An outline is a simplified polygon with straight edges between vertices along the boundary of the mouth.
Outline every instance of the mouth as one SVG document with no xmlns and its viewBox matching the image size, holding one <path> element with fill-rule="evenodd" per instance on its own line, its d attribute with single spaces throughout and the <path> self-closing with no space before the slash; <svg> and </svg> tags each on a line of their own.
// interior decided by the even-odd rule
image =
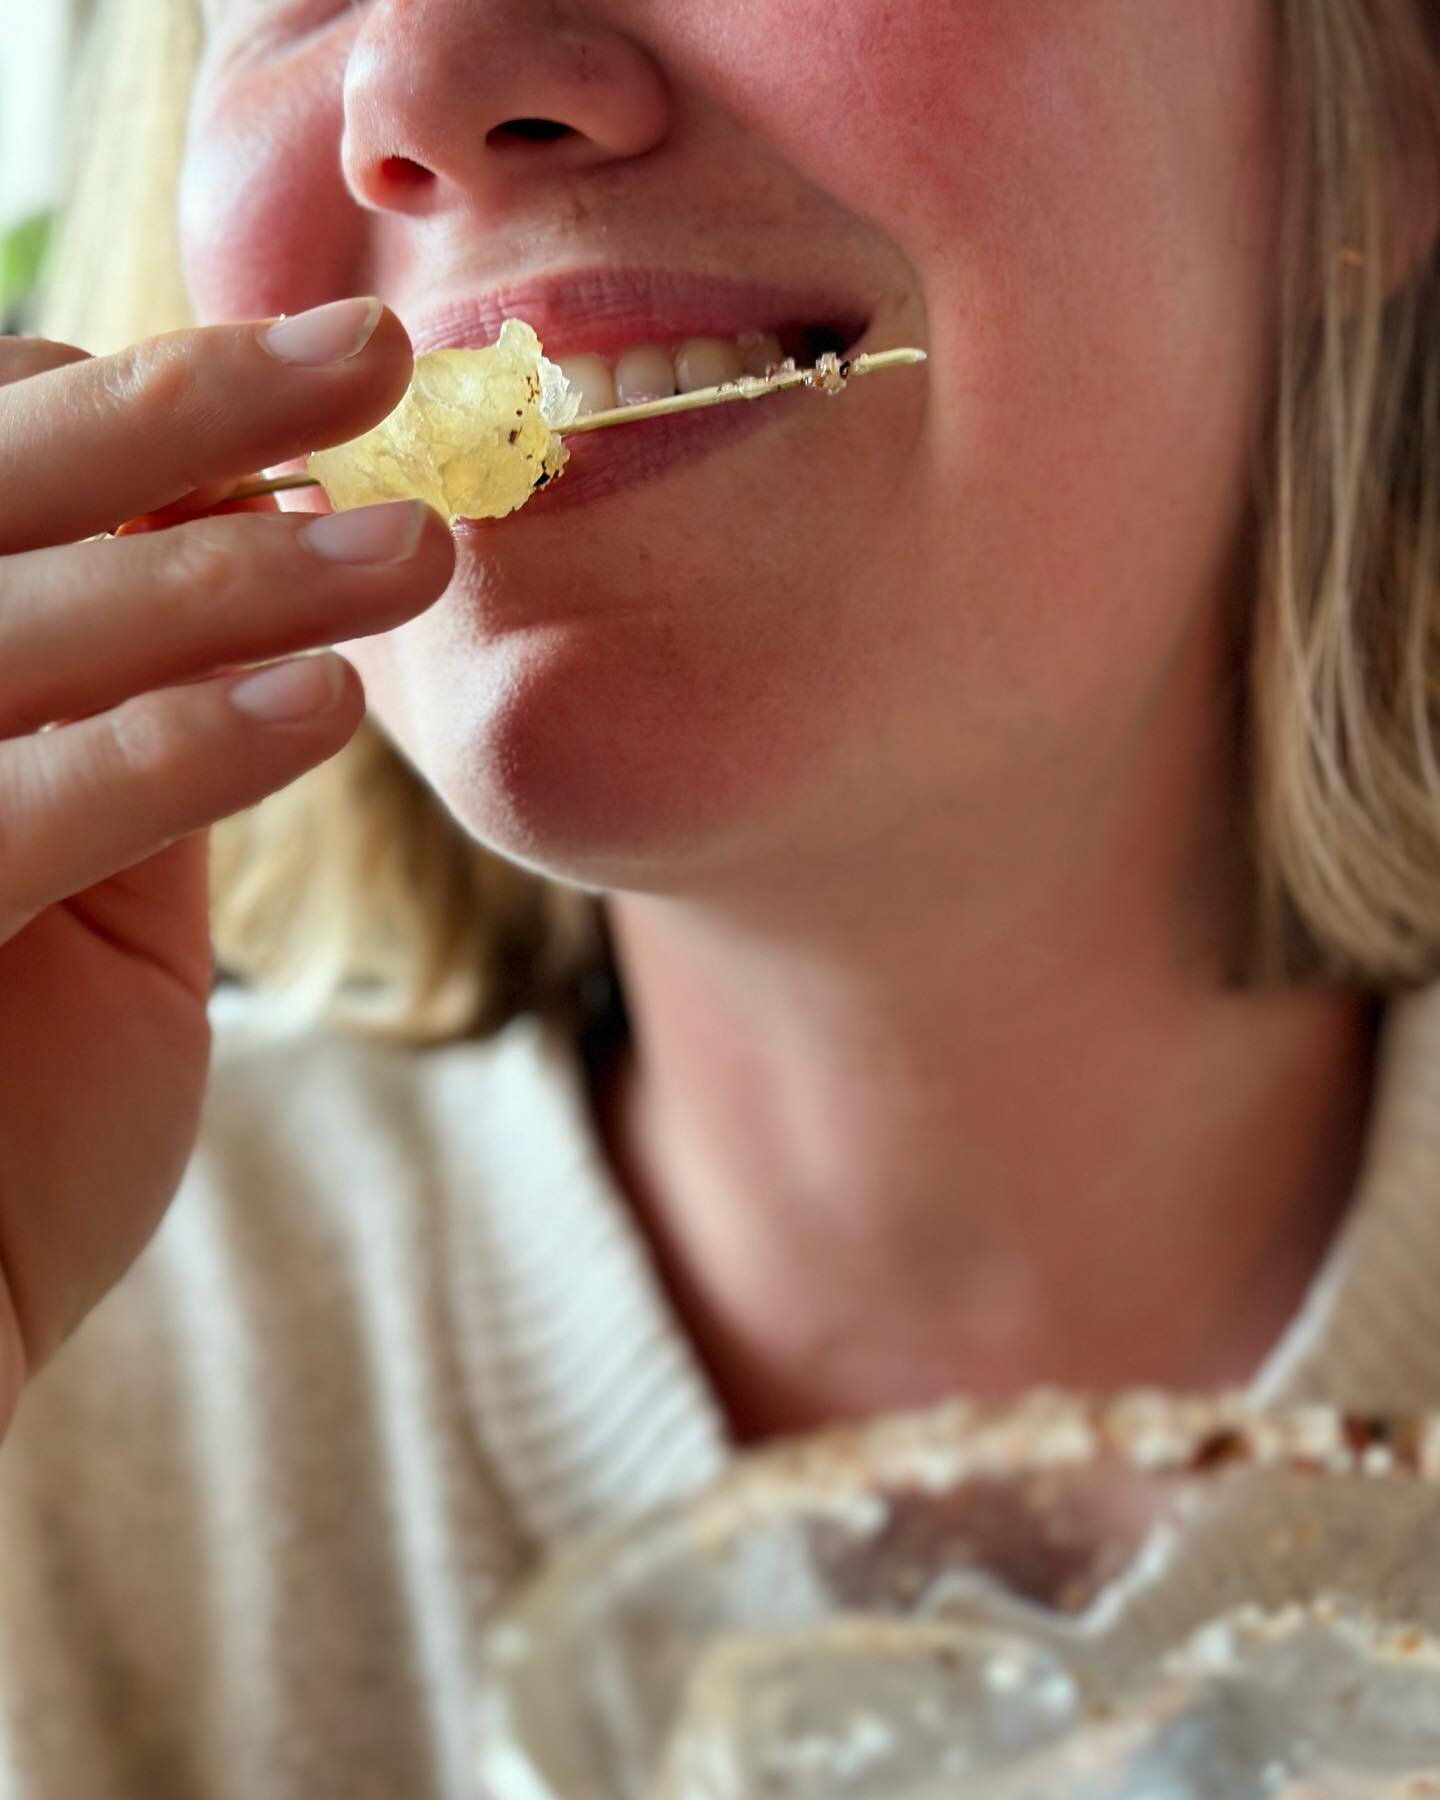
<svg viewBox="0 0 1440 1800">
<path fill-rule="evenodd" d="M 534 327 L 549 358 L 560 366 L 579 397 L 582 414 L 651 401 L 732 381 L 744 374 L 765 374 L 788 359 L 809 367 L 822 353 L 853 354 L 869 330 L 874 308 L 861 299 L 660 270 L 598 269 L 525 282 L 403 314 L 416 356 L 433 349 L 478 347 L 494 341 L 505 318 L 521 318 Z M 525 510 L 558 511 L 649 478 L 671 464 L 711 452 L 792 411 L 784 397 L 749 406 L 644 423 L 577 441 L 565 477 Z M 487 521 L 460 521 L 461 530 L 481 530 Z"/>
</svg>

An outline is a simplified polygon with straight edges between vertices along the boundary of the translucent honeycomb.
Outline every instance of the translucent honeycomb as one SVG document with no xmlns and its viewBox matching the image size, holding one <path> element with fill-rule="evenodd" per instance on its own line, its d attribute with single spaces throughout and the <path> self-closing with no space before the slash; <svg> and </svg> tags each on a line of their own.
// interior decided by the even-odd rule
<svg viewBox="0 0 1440 1800">
<path fill-rule="evenodd" d="M 322 484 L 335 510 L 406 498 L 421 498 L 446 518 L 501 518 L 511 514 L 562 473 L 569 456 L 558 430 L 578 416 L 579 403 L 558 367 L 543 356 L 539 337 L 527 323 L 506 319 L 496 344 L 480 349 L 441 349 L 417 356 L 410 388 L 392 413 L 365 435 L 308 457 L 307 471 Z"/>
</svg>

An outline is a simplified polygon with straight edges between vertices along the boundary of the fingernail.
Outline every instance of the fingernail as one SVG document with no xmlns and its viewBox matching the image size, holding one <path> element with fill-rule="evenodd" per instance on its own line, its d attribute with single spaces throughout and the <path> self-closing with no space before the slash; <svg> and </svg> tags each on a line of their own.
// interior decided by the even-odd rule
<svg viewBox="0 0 1440 1800">
<path fill-rule="evenodd" d="M 423 534 L 428 508 L 420 501 L 391 502 L 344 510 L 317 518 L 302 529 L 300 539 L 307 549 L 327 560 L 352 564 L 394 564 L 413 558 Z"/>
<path fill-rule="evenodd" d="M 265 723 L 288 723 L 322 715 L 332 709 L 340 698 L 345 684 L 342 659 L 327 651 L 272 664 L 237 681 L 229 690 L 230 703 L 244 714 Z"/>
<path fill-rule="evenodd" d="M 354 298 L 331 303 L 284 319 L 266 329 L 260 340 L 264 348 L 282 362 L 304 366 L 323 366 L 341 362 L 358 354 L 369 343 L 384 309 L 378 298 Z"/>
</svg>

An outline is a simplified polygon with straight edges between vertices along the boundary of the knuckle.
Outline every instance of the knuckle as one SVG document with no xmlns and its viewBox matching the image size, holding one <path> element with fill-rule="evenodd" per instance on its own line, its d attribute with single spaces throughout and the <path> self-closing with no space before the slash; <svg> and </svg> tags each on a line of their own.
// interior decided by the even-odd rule
<svg viewBox="0 0 1440 1800">
<path fill-rule="evenodd" d="M 104 728 L 95 734 L 93 779 L 97 789 L 110 790 L 119 782 L 151 781 L 174 773 L 195 756 L 195 743 L 179 708 L 164 694 L 151 694 L 129 701 L 104 716 Z"/>
<path fill-rule="evenodd" d="M 182 341 L 172 336 L 143 340 L 99 361 L 98 367 L 102 390 L 106 397 L 147 423 L 167 423 L 194 410 L 200 388 L 200 373 L 186 352 Z"/>
<path fill-rule="evenodd" d="M 179 624 L 196 616 L 197 609 L 204 615 L 217 615 L 236 599 L 240 580 L 240 562 L 233 532 L 217 529 L 207 523 L 194 523 L 156 536 L 150 540 L 158 577 L 153 590 L 162 613 L 156 624 Z"/>
</svg>

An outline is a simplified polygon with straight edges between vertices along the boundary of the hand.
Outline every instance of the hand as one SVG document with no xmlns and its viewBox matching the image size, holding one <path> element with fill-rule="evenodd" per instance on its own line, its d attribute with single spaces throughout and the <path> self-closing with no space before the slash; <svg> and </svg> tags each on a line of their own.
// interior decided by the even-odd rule
<svg viewBox="0 0 1440 1800">
<path fill-rule="evenodd" d="M 169 334 L 103 359 L 48 341 L 0 338 L 0 930 L 0 1433 L 8 1424 L 24 1381 L 137 1256 L 175 1193 L 194 1146 L 209 1064 L 208 825 L 274 792 L 341 749 L 364 717 L 364 695 L 354 670 L 333 652 L 285 664 L 261 686 L 236 667 L 393 628 L 439 598 L 453 574 L 453 541 L 438 514 L 407 503 L 331 516 L 278 513 L 269 500 L 151 533 L 82 542 L 135 516 L 215 502 L 245 475 L 357 435 L 387 415 L 407 389 L 413 361 L 403 327 L 385 311 L 364 348 L 331 364 L 283 362 L 264 347 L 265 325 L 229 325 Z M 284 322 L 316 352 L 316 314 Z M 384 540 L 401 561 L 346 560 Z M 337 349 L 354 347 L 355 319 Z"/>
</svg>

